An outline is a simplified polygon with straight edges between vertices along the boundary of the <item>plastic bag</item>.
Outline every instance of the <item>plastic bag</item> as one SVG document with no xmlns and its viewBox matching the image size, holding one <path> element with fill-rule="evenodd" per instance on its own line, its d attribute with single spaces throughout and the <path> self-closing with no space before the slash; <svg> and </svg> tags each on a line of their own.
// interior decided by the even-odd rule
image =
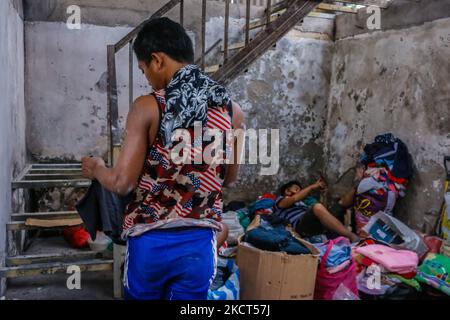
<svg viewBox="0 0 450 320">
<path fill-rule="evenodd" d="M 332 250 L 333 246 L 341 244 L 347 245 L 350 250 L 350 245 L 349 240 L 343 237 L 332 240 L 327 241 L 327 249 L 322 257 L 317 271 L 314 295 L 314 300 L 332 300 L 335 292 L 340 285 L 344 284 L 348 288 L 356 295 L 358 295 L 357 283 L 356 264 L 350 256 L 350 265 L 338 272 L 332 274 L 327 271 L 326 266 L 329 256 Z"/>
<path fill-rule="evenodd" d="M 222 214 L 222 222 L 226 224 L 228 227 L 229 231 L 227 241 L 230 245 L 236 245 L 238 241 L 239 236 L 241 236 L 245 232 L 239 221 L 238 214 L 233 211 L 229 211 Z"/>
<path fill-rule="evenodd" d="M 428 248 L 420 236 L 399 220 L 383 212 L 379 212 L 371 218 L 363 230 L 376 240 L 380 241 L 396 249 L 404 249 L 413 251 L 417 253 L 420 258 L 428 252 Z"/>
<path fill-rule="evenodd" d="M 232 259 L 228 259 L 230 260 L 219 258 L 217 264 L 217 268 L 227 268 L 229 273 L 231 274 L 222 286 L 217 289 L 208 291 L 207 300 L 239 300 L 240 289 L 239 274 L 239 269 Z"/>
<path fill-rule="evenodd" d="M 341 283 L 338 288 L 335 292 L 332 299 L 335 300 L 360 300 L 358 296 L 356 295 L 350 290 L 342 283 Z"/>
<path fill-rule="evenodd" d="M 450 268 L 450 258 L 439 254 L 430 253 L 419 268 L 416 277 L 418 281 L 425 283 L 445 293 L 450 296 L 450 280 L 449 276 Z"/>
</svg>

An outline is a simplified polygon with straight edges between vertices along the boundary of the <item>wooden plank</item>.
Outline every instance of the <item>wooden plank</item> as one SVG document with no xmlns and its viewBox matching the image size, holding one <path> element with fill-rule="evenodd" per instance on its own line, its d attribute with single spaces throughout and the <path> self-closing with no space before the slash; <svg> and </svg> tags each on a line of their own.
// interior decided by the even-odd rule
<svg viewBox="0 0 450 320">
<path fill-rule="evenodd" d="M 33 225 L 28 225 L 27 226 L 26 221 L 13 221 L 7 222 L 6 226 L 7 230 L 8 231 L 29 230 L 44 229 L 61 228 L 59 227 L 69 226 L 68 224 L 72 224 L 72 222 L 76 222 L 75 220 L 69 219 L 71 220 L 67 222 L 67 224 L 59 223 L 64 225 L 49 227 L 41 227 Z M 81 219 L 80 218 L 81 223 L 78 224 L 78 225 L 82 223 Z"/>
<path fill-rule="evenodd" d="M 229 45 L 228 51 L 241 49 L 245 47 L 245 43 L 243 42 L 239 42 L 241 43 L 236 43 Z M 222 45 L 221 49 L 222 53 L 224 51 L 224 47 Z M 274 46 L 269 49 L 270 50 L 272 50 L 276 47 Z"/>
<path fill-rule="evenodd" d="M 75 261 L 67 263 L 60 262 L 25 265 L 10 267 L 0 268 L 0 278 L 15 278 L 20 277 L 27 276 L 50 275 L 58 273 L 66 273 L 69 266 L 75 265 L 79 267 L 81 272 L 111 271 L 112 271 L 113 267 L 113 260 L 92 259 L 94 260 L 82 261 Z"/>
<path fill-rule="evenodd" d="M 392 0 L 340 0 L 337 2 L 341 2 L 351 4 L 369 6 L 375 6 L 384 9 L 388 8 L 392 2 Z"/>
<path fill-rule="evenodd" d="M 100 259 L 108 255 L 109 252 L 83 251 L 68 253 L 48 254 L 26 255 L 11 257 L 6 257 L 6 265 L 9 267 L 14 266 L 27 265 L 39 263 L 62 262 L 77 260 L 85 260 Z"/>
<path fill-rule="evenodd" d="M 307 15 L 307 17 L 318 18 L 334 20 L 336 16 L 335 14 L 330 13 L 326 13 L 315 11 L 313 11 Z"/>
<path fill-rule="evenodd" d="M 358 10 L 359 9 L 343 6 L 326 3 L 321 3 L 315 8 L 317 9 L 326 11 L 339 12 L 348 13 L 352 13 L 356 14 Z"/>
<path fill-rule="evenodd" d="M 283 10 L 284 9 L 286 9 L 289 4 L 289 1 L 282 1 L 275 4 L 271 7 L 271 12 L 272 14 L 277 13 Z M 265 13 L 267 13 L 267 9 L 266 8 Z"/>
<path fill-rule="evenodd" d="M 219 70 L 220 69 L 220 65 L 213 65 L 211 66 L 205 67 L 205 68 L 204 72 L 207 73 L 213 73 Z"/>
<path fill-rule="evenodd" d="M 13 213 L 11 216 L 11 220 L 14 221 L 24 221 L 28 218 L 47 219 L 52 219 L 71 218 L 75 218 L 79 217 L 79 215 L 77 211 L 61 211 L 57 212 L 43 212 L 17 213 Z"/>
<path fill-rule="evenodd" d="M 25 222 L 26 226 L 42 228 L 53 228 L 58 227 L 73 226 L 77 226 L 83 224 L 82 218 L 78 217 L 77 218 L 73 218 L 53 219 L 45 219 L 27 218 Z"/>
<path fill-rule="evenodd" d="M 318 40 L 331 41 L 333 40 L 328 34 L 316 32 L 305 32 L 297 29 L 293 29 L 297 31 L 291 35 L 290 36 L 291 38 L 300 39 L 311 39 Z"/>
</svg>

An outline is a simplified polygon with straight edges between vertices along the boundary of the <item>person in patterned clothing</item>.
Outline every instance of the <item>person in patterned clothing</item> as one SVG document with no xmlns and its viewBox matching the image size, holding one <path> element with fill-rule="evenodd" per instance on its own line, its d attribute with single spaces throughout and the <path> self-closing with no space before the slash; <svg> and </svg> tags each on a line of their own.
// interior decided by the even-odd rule
<svg viewBox="0 0 450 320">
<path fill-rule="evenodd" d="M 192 63 L 194 59 L 192 42 L 183 27 L 167 18 L 158 18 L 150 21 L 142 28 L 133 44 L 139 67 L 154 90 L 152 94 L 139 97 L 132 105 L 127 119 L 123 146 L 116 165 L 109 169 L 101 158 L 87 157 L 82 159 L 83 176 L 98 180 L 106 190 L 122 195 L 131 195 L 132 199 L 125 211 L 122 237 L 127 240 L 127 248 L 124 272 L 124 290 L 126 299 L 206 299 L 208 289 L 215 275 L 217 242 L 223 242 L 227 235 L 220 223 L 223 205 L 222 189 L 233 184 L 237 178 L 239 167 L 238 161 L 242 140 L 234 138 L 221 141 L 231 129 L 244 129 L 244 116 L 239 106 L 231 100 L 225 88 L 211 79 Z M 220 155 L 227 156 L 232 162 L 218 161 Z M 203 138 L 212 132 L 222 134 Z M 209 158 L 205 157 L 207 149 L 212 150 Z M 181 153 L 183 161 L 178 160 Z"/>
</svg>

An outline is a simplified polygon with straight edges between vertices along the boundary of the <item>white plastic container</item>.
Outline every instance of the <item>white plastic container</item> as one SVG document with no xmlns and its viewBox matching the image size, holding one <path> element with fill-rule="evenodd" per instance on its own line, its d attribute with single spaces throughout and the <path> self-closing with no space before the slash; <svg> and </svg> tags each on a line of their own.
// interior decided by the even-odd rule
<svg viewBox="0 0 450 320">
<path fill-rule="evenodd" d="M 102 232 L 98 231 L 97 232 L 97 233 L 95 241 L 92 240 L 90 236 L 88 239 L 88 243 L 92 251 L 99 252 L 107 250 L 108 246 L 113 241 Z"/>
</svg>

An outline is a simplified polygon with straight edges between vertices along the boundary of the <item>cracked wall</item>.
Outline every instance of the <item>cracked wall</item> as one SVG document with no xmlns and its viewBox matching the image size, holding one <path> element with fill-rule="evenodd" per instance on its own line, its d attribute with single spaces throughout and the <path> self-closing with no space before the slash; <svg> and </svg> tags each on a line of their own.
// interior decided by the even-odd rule
<svg viewBox="0 0 450 320">
<path fill-rule="evenodd" d="M 327 126 L 328 136 L 327 170 L 329 178 L 333 181 L 355 163 L 359 157 L 365 144 L 371 143 L 376 135 L 391 132 L 406 143 L 413 157 L 415 175 L 411 181 L 405 198 L 399 200 L 396 214 L 411 226 L 424 231 L 430 231 L 437 217 L 442 201 L 444 179 L 443 156 L 450 154 L 450 19 L 446 18 L 399 30 L 380 31 L 369 34 L 361 34 L 336 41 L 329 103 L 330 107 Z M 334 197 L 344 190 L 340 185 L 333 192 Z"/>
<path fill-rule="evenodd" d="M 260 166 L 244 165 L 236 189 L 225 191 L 225 199 L 253 200 L 263 192 L 275 191 L 281 182 L 297 178 L 308 184 L 324 169 L 332 186 L 331 196 L 336 196 L 345 189 L 348 179 L 334 187 L 332 183 L 355 162 L 365 144 L 371 142 L 377 133 L 392 132 L 406 142 L 414 157 L 416 173 L 406 198 L 401 200 L 398 207 L 398 215 L 414 227 L 429 229 L 441 204 L 444 175 L 441 156 L 450 152 L 449 133 L 449 20 L 441 18 L 448 3 L 436 0 L 425 2 L 421 0 L 413 6 L 408 2 L 400 1 L 401 8 L 394 6 L 383 15 L 383 25 L 391 30 L 368 32 L 361 27 L 365 15 L 342 15 L 337 18 L 336 42 L 298 38 L 295 30 L 281 40 L 273 50 L 269 50 L 229 87 L 234 99 L 243 107 L 247 117 L 247 128 L 260 129 L 280 129 L 280 168 L 276 176 L 263 176 L 259 174 Z M 97 21 L 90 10 L 86 21 L 93 24 L 99 21 L 101 25 L 83 24 L 82 30 L 68 30 L 63 22 L 64 15 L 59 4 L 46 16 L 44 7 L 34 13 L 26 24 L 27 113 L 30 120 L 27 129 L 28 149 L 35 159 L 77 160 L 87 154 L 105 156 L 107 148 L 106 107 L 106 45 L 115 42 L 132 28 L 116 24 L 132 25 L 142 20 L 131 13 L 142 4 L 131 2 L 139 6 L 134 9 L 116 8 L 103 12 Z M 125 49 L 118 56 L 119 105 L 122 126 L 127 110 L 127 65 L 128 55 Z M 210 17 L 207 28 L 207 47 L 223 35 L 223 17 Z M 306 18 L 303 31 L 318 31 L 332 34 L 333 22 Z M 241 13 L 237 7 L 230 25 L 232 41 L 242 41 L 242 35 L 238 35 L 242 27 Z M 149 88 L 135 67 L 135 96 L 149 92 Z M 208 64 L 220 62 L 219 47 L 208 58 Z M 193 38 L 198 39 L 199 26 L 187 21 L 188 28 L 193 29 Z M 113 20 L 119 10 L 124 13 L 119 22 Z M 399 19 L 399 12 L 403 10 L 409 14 Z M 79 0 L 86 10 L 90 8 L 85 1 Z M 199 41 L 195 41 L 198 56 Z M 417 7 L 428 8 L 426 13 Z"/>
<path fill-rule="evenodd" d="M 246 122 L 247 128 L 258 129 L 278 129 L 280 138 L 279 146 L 280 162 L 280 167 L 276 175 L 265 176 L 260 174 L 261 164 L 255 165 L 246 164 L 242 166 L 237 186 L 231 190 L 224 192 L 227 200 L 242 200 L 253 201 L 264 192 L 276 192 L 281 183 L 291 180 L 298 179 L 304 183 L 312 182 L 314 178 L 318 178 L 324 166 L 324 134 L 327 112 L 327 102 L 331 72 L 331 62 L 333 54 L 333 43 L 329 41 L 302 39 L 298 37 L 298 31 L 294 30 L 278 42 L 276 48 L 267 52 L 249 68 L 248 72 L 240 76 L 228 87 L 236 102 L 240 104 L 246 115 Z"/>
</svg>

